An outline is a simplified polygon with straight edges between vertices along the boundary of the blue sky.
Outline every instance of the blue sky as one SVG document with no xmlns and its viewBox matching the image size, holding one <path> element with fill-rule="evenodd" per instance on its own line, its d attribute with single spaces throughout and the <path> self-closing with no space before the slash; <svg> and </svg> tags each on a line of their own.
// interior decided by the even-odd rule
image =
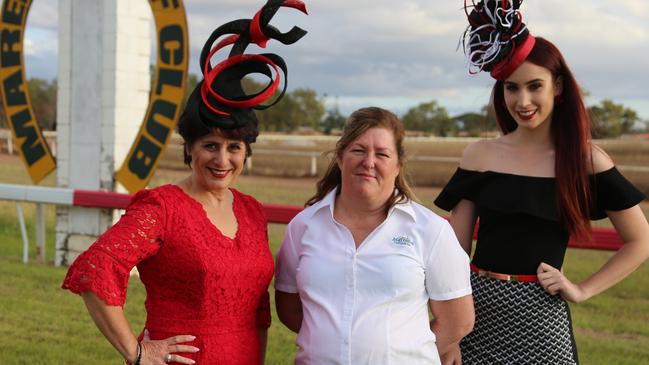
<svg viewBox="0 0 649 365">
<path fill-rule="evenodd" d="M 468 111 L 478 111 L 488 100 L 492 81 L 487 75 L 469 76 L 462 51 L 455 48 L 466 23 L 461 0 L 389 0 L 306 0 L 309 17 L 291 9 L 281 9 L 271 23 L 284 31 L 296 24 L 310 32 L 299 42 L 290 46 L 270 44 L 268 49 L 283 56 L 289 66 L 289 88 L 309 87 L 326 96 L 328 105 L 338 104 L 343 112 L 349 112 L 359 107 L 373 105 L 389 108 L 400 114 L 418 103 L 435 99 L 453 115 Z M 635 109 L 644 120 L 649 118 L 649 2 L 641 0 L 599 0 L 577 1 L 551 0 L 527 0 L 522 7 L 525 20 L 533 34 L 548 38 L 560 48 L 581 85 L 591 94 L 587 101 L 591 105 L 603 99 L 610 99 Z M 25 56 L 28 77 L 55 78 L 57 67 L 58 0 L 34 1 L 30 11 L 25 39 Z M 213 29 L 225 22 L 244 17 L 249 19 L 264 2 L 260 0 L 185 0 L 190 32 L 191 59 L 190 72 L 198 73 L 197 58 L 204 41 Z M 249 52 L 262 51 L 251 46 Z"/>
</svg>

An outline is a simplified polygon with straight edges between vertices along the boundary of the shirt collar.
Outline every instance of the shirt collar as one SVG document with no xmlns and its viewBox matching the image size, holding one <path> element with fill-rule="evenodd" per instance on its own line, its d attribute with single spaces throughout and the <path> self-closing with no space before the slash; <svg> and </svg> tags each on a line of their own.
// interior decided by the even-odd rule
<svg viewBox="0 0 649 365">
<path fill-rule="evenodd" d="M 412 219 L 412 220 L 416 222 L 416 214 L 412 205 L 412 203 L 409 199 L 404 202 L 395 204 L 390 210 L 388 214 L 388 217 L 395 209 L 403 212 L 409 215 Z"/>
</svg>

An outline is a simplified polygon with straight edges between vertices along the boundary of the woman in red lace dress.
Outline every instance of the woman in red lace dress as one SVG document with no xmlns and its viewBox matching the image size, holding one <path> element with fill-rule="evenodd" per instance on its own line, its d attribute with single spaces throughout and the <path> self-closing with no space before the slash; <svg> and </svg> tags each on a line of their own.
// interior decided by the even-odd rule
<svg viewBox="0 0 649 365">
<path fill-rule="evenodd" d="M 271 69 L 286 71 L 283 59 L 273 54 L 241 56 L 249 42 L 262 44 L 274 37 L 290 45 L 306 33 L 298 28 L 282 34 L 267 23 L 281 5 L 305 11 L 303 3 L 269 0 L 253 20 L 237 20 L 221 26 L 210 36 L 201 54 L 204 78 L 191 95 L 177 127 L 184 140 L 184 159 L 191 169 L 191 175 L 177 183 L 139 192 L 134 196 L 124 216 L 72 263 L 62 287 L 81 294 L 97 327 L 128 363 L 145 365 L 169 363 L 182 364 L 225 364 L 250 365 L 263 363 L 270 317 L 268 287 L 273 274 L 273 258 L 268 246 L 265 214 L 259 202 L 231 187 L 251 153 L 250 145 L 258 136 L 258 125 L 253 109 L 276 93 L 278 82 L 272 82 L 260 93 L 250 96 L 242 90 L 241 79 L 251 73 L 262 73 L 272 78 Z M 137 339 L 126 320 L 123 311 L 129 274 L 136 265 L 147 292 L 146 306 L 147 316 L 145 328 Z M 210 59 L 215 52 L 226 45 L 233 45 L 231 56 L 212 69 Z M 224 34 L 234 34 L 213 47 L 214 41 Z"/>
</svg>

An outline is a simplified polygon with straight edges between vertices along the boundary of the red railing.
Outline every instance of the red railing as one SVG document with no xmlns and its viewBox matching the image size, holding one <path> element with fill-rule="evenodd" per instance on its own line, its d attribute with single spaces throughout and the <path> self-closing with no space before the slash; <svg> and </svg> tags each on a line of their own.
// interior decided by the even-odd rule
<svg viewBox="0 0 649 365">
<path fill-rule="evenodd" d="M 131 195 L 120 193 L 59 188 L 39 187 L 22 185 L 0 184 L 0 199 L 50 204 L 69 205 L 97 208 L 116 209 L 125 209 L 130 203 Z M 623 244 L 622 240 L 613 228 L 592 228 L 592 241 L 578 241 L 573 239 L 569 240 L 569 247 L 574 248 L 604 250 L 614 251 L 620 248 Z M 263 204 L 270 223 L 286 224 L 304 208 L 299 206 L 272 204 Z"/>
<path fill-rule="evenodd" d="M 130 200 L 130 195 L 117 193 L 75 190 L 74 195 L 75 205 L 94 207 L 125 209 Z M 592 228 L 592 241 L 581 241 L 573 239 L 569 240 L 569 247 L 574 248 L 604 250 L 614 251 L 619 249 L 624 243 L 615 230 L 611 228 Z M 264 204 L 269 223 L 273 223 L 286 224 L 302 210 L 303 206 L 298 206 L 274 204 Z"/>
</svg>

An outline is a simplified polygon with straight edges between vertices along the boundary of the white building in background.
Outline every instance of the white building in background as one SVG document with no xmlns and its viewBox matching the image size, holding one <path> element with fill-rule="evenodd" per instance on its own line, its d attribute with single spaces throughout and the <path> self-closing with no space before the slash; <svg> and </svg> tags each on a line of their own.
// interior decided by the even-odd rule
<svg viewBox="0 0 649 365">
<path fill-rule="evenodd" d="M 147 0 L 59 0 L 59 59 L 57 115 L 57 186 L 77 189 L 115 191 L 114 173 L 126 156 L 142 122 L 146 110 L 150 87 L 150 65 L 152 12 Z M 57 207 L 55 265 L 68 265 L 114 222 L 111 210 L 68 207 Z"/>
</svg>

